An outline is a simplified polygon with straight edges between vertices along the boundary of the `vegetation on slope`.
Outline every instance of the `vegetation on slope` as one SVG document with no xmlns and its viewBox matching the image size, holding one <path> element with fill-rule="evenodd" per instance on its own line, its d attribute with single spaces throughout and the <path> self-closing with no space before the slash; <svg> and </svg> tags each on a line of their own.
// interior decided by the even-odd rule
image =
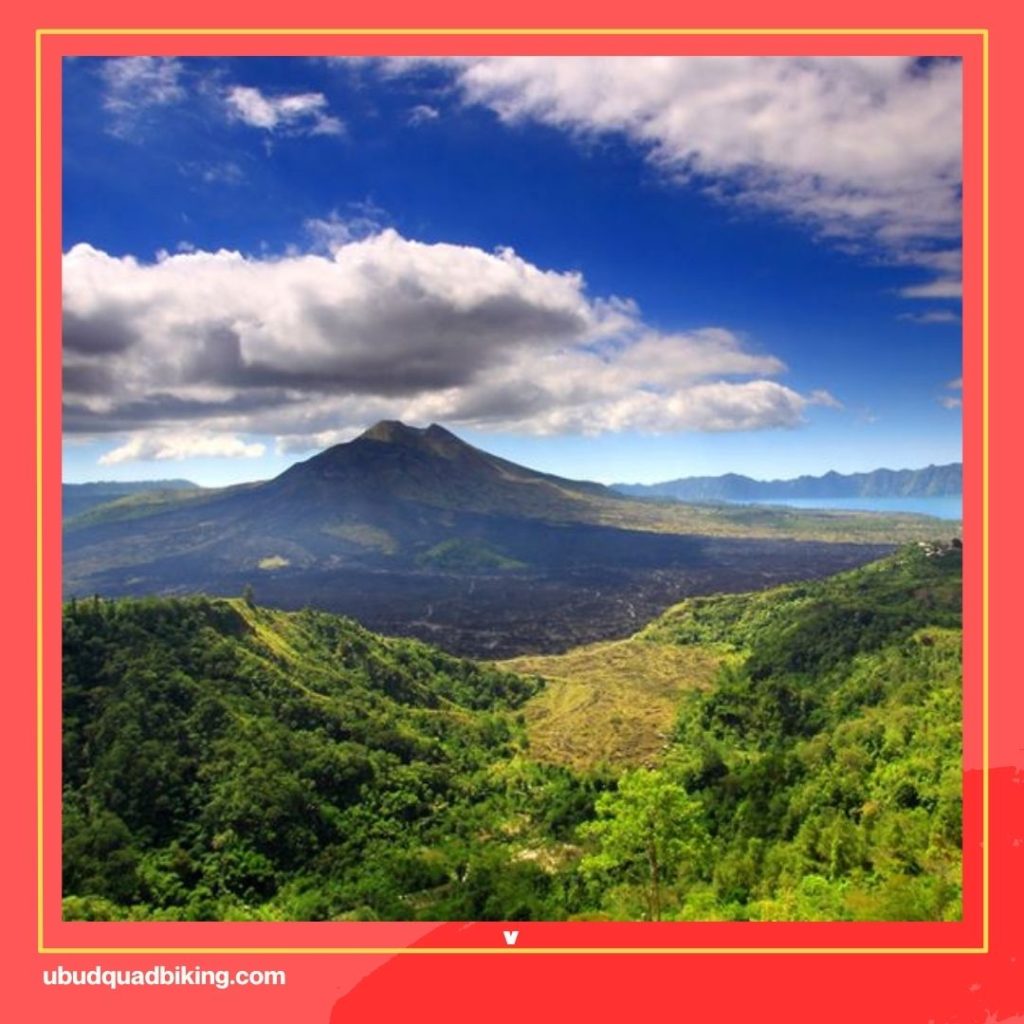
<svg viewBox="0 0 1024 1024">
<path fill-rule="evenodd" d="M 479 837 L 483 828 L 511 828 L 517 790 L 528 789 L 530 806 L 545 817 L 546 833 L 558 833 L 559 806 L 579 785 L 557 770 L 514 770 L 523 732 L 512 713 L 536 688 L 536 682 L 459 660 L 412 641 L 382 640 L 347 620 L 314 612 L 283 614 L 232 601 L 146 599 L 139 601 L 84 601 L 66 607 L 64 629 L 64 880 L 67 916 L 185 919 L 463 916 L 479 916 L 486 908 L 448 895 L 448 888 L 479 859 L 495 858 Z M 529 875 L 540 871 L 527 864 L 511 871 Z"/>
<path fill-rule="evenodd" d="M 416 642 L 386 640 L 334 615 L 270 612 L 239 600 L 84 601 L 65 608 L 65 915 L 73 918 L 264 919 L 952 919 L 960 913 L 960 549 L 914 546 L 878 563 L 819 582 L 685 601 L 630 641 L 515 664 L 526 676 L 453 658 Z"/>
<path fill-rule="evenodd" d="M 688 600 L 643 633 L 654 642 L 709 645 L 743 656 L 722 666 L 714 686 L 685 699 L 671 748 L 654 774 L 659 784 L 693 796 L 701 803 L 704 846 L 664 887 L 660 900 L 682 919 L 943 919 L 959 917 L 961 824 L 961 716 L 960 553 L 959 548 L 915 547 L 883 561 L 824 581 L 755 594 Z M 651 902 L 652 875 L 633 876 L 608 870 L 604 905 L 614 916 L 635 914 Z"/>
<path fill-rule="evenodd" d="M 585 854 L 577 865 L 598 908 L 580 916 L 728 919 L 940 919 L 959 915 L 961 736 L 960 549 L 955 546 L 914 546 L 889 559 L 821 581 L 788 585 L 760 592 L 697 598 L 682 602 L 628 641 L 583 648 L 558 656 L 512 659 L 501 666 L 541 675 L 548 685 L 524 707 L 533 756 L 579 769 L 613 766 L 621 771 L 615 789 L 597 800 L 595 821 L 580 828 Z M 666 731 L 670 703 L 676 726 Z"/>
<path fill-rule="evenodd" d="M 143 481 L 99 481 L 75 484 L 71 483 L 62 484 L 62 516 L 66 521 L 91 508 L 118 500 L 123 497 L 145 492 L 199 491 L 200 487 L 190 481 L 178 479 Z"/>
<path fill-rule="evenodd" d="M 220 493 L 221 489 L 204 489 L 194 488 L 154 488 L 103 500 L 71 514 L 66 514 L 62 525 L 65 532 L 70 533 L 97 525 L 126 522 L 144 518 L 186 505 L 200 505 L 211 500 Z"/>
<path fill-rule="evenodd" d="M 527 568 L 524 563 L 511 558 L 480 541 L 472 538 L 453 538 L 436 544 L 416 558 L 417 565 L 447 571 L 468 573 L 501 571 Z"/>
</svg>

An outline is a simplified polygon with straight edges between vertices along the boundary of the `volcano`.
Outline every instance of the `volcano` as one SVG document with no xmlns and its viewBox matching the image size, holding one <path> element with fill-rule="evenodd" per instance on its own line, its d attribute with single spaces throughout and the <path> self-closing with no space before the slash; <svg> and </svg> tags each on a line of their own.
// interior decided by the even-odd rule
<svg viewBox="0 0 1024 1024">
<path fill-rule="evenodd" d="M 351 615 L 375 630 L 421 636 L 461 653 L 507 654 L 564 648 L 573 643 L 627 633 L 686 594 L 745 589 L 819 575 L 860 564 L 892 549 L 892 544 L 803 541 L 777 536 L 722 536 L 728 511 L 660 507 L 621 495 L 601 485 L 538 472 L 478 449 L 436 423 L 423 428 L 383 420 L 349 442 L 333 446 L 266 481 L 218 489 L 165 490 L 130 494 L 64 521 L 64 596 L 209 593 L 231 595 L 252 589 L 260 602 L 286 608 L 313 606 Z"/>
</svg>

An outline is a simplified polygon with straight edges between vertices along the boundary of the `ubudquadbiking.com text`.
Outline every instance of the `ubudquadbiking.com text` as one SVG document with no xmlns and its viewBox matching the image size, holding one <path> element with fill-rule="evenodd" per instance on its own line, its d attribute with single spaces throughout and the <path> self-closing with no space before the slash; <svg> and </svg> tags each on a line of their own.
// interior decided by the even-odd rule
<svg viewBox="0 0 1024 1024">
<path fill-rule="evenodd" d="M 286 972 L 282 970 L 241 970 L 213 969 L 180 965 L 172 967 L 159 965 L 144 969 L 113 969 L 100 966 L 82 969 L 71 969 L 60 965 L 42 972 L 43 985 L 52 986 L 96 986 L 116 990 L 123 987 L 144 986 L 202 986 L 225 989 L 235 986 L 286 986 Z"/>
</svg>

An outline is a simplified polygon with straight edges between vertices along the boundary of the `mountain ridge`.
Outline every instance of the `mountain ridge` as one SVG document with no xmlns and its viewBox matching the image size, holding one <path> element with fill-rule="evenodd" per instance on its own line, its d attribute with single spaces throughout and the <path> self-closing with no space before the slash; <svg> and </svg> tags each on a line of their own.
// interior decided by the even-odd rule
<svg viewBox="0 0 1024 1024">
<path fill-rule="evenodd" d="M 741 474 L 729 473 L 716 476 L 684 477 L 648 485 L 615 483 L 610 486 L 618 493 L 633 497 L 665 497 L 682 501 L 751 500 L 779 498 L 914 497 L 956 496 L 962 493 L 962 462 L 938 465 L 932 464 L 924 468 L 894 470 L 883 468 L 861 473 L 841 474 L 833 470 L 818 476 L 805 475 L 788 479 L 758 480 Z"/>
<path fill-rule="evenodd" d="M 188 491 L 193 492 L 203 489 L 191 481 L 177 478 L 171 479 L 132 481 L 94 481 L 78 483 L 62 483 L 62 519 L 68 519 L 103 504 L 140 494 Z"/>
</svg>

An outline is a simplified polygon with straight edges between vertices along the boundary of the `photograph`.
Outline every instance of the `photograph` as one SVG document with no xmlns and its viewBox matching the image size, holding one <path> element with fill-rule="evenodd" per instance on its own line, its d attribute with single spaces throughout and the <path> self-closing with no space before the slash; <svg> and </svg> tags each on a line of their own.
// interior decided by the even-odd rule
<svg viewBox="0 0 1024 1024">
<path fill-rule="evenodd" d="M 980 480 L 963 442 L 964 60 L 951 55 L 444 54 L 353 56 L 174 53 L 62 56 L 59 87 L 61 463 L 60 887 L 63 922 L 959 922 L 964 921 L 964 478 Z"/>
<path fill-rule="evenodd" d="M 1024 702 L 1019 666 L 1024 349 L 1016 240 L 1024 223 L 1020 15 L 990 2 L 877 3 L 827 11 L 801 0 L 718 8 L 440 5 L 249 10 L 182 0 L 173 11 L 46 1 L 5 12 L 5 202 L 7 578 L 4 750 L 8 823 L 5 997 L 27 1020 L 115 1024 L 628 1021 L 668 1017 L 725 1024 L 1024 1024 Z"/>
</svg>

